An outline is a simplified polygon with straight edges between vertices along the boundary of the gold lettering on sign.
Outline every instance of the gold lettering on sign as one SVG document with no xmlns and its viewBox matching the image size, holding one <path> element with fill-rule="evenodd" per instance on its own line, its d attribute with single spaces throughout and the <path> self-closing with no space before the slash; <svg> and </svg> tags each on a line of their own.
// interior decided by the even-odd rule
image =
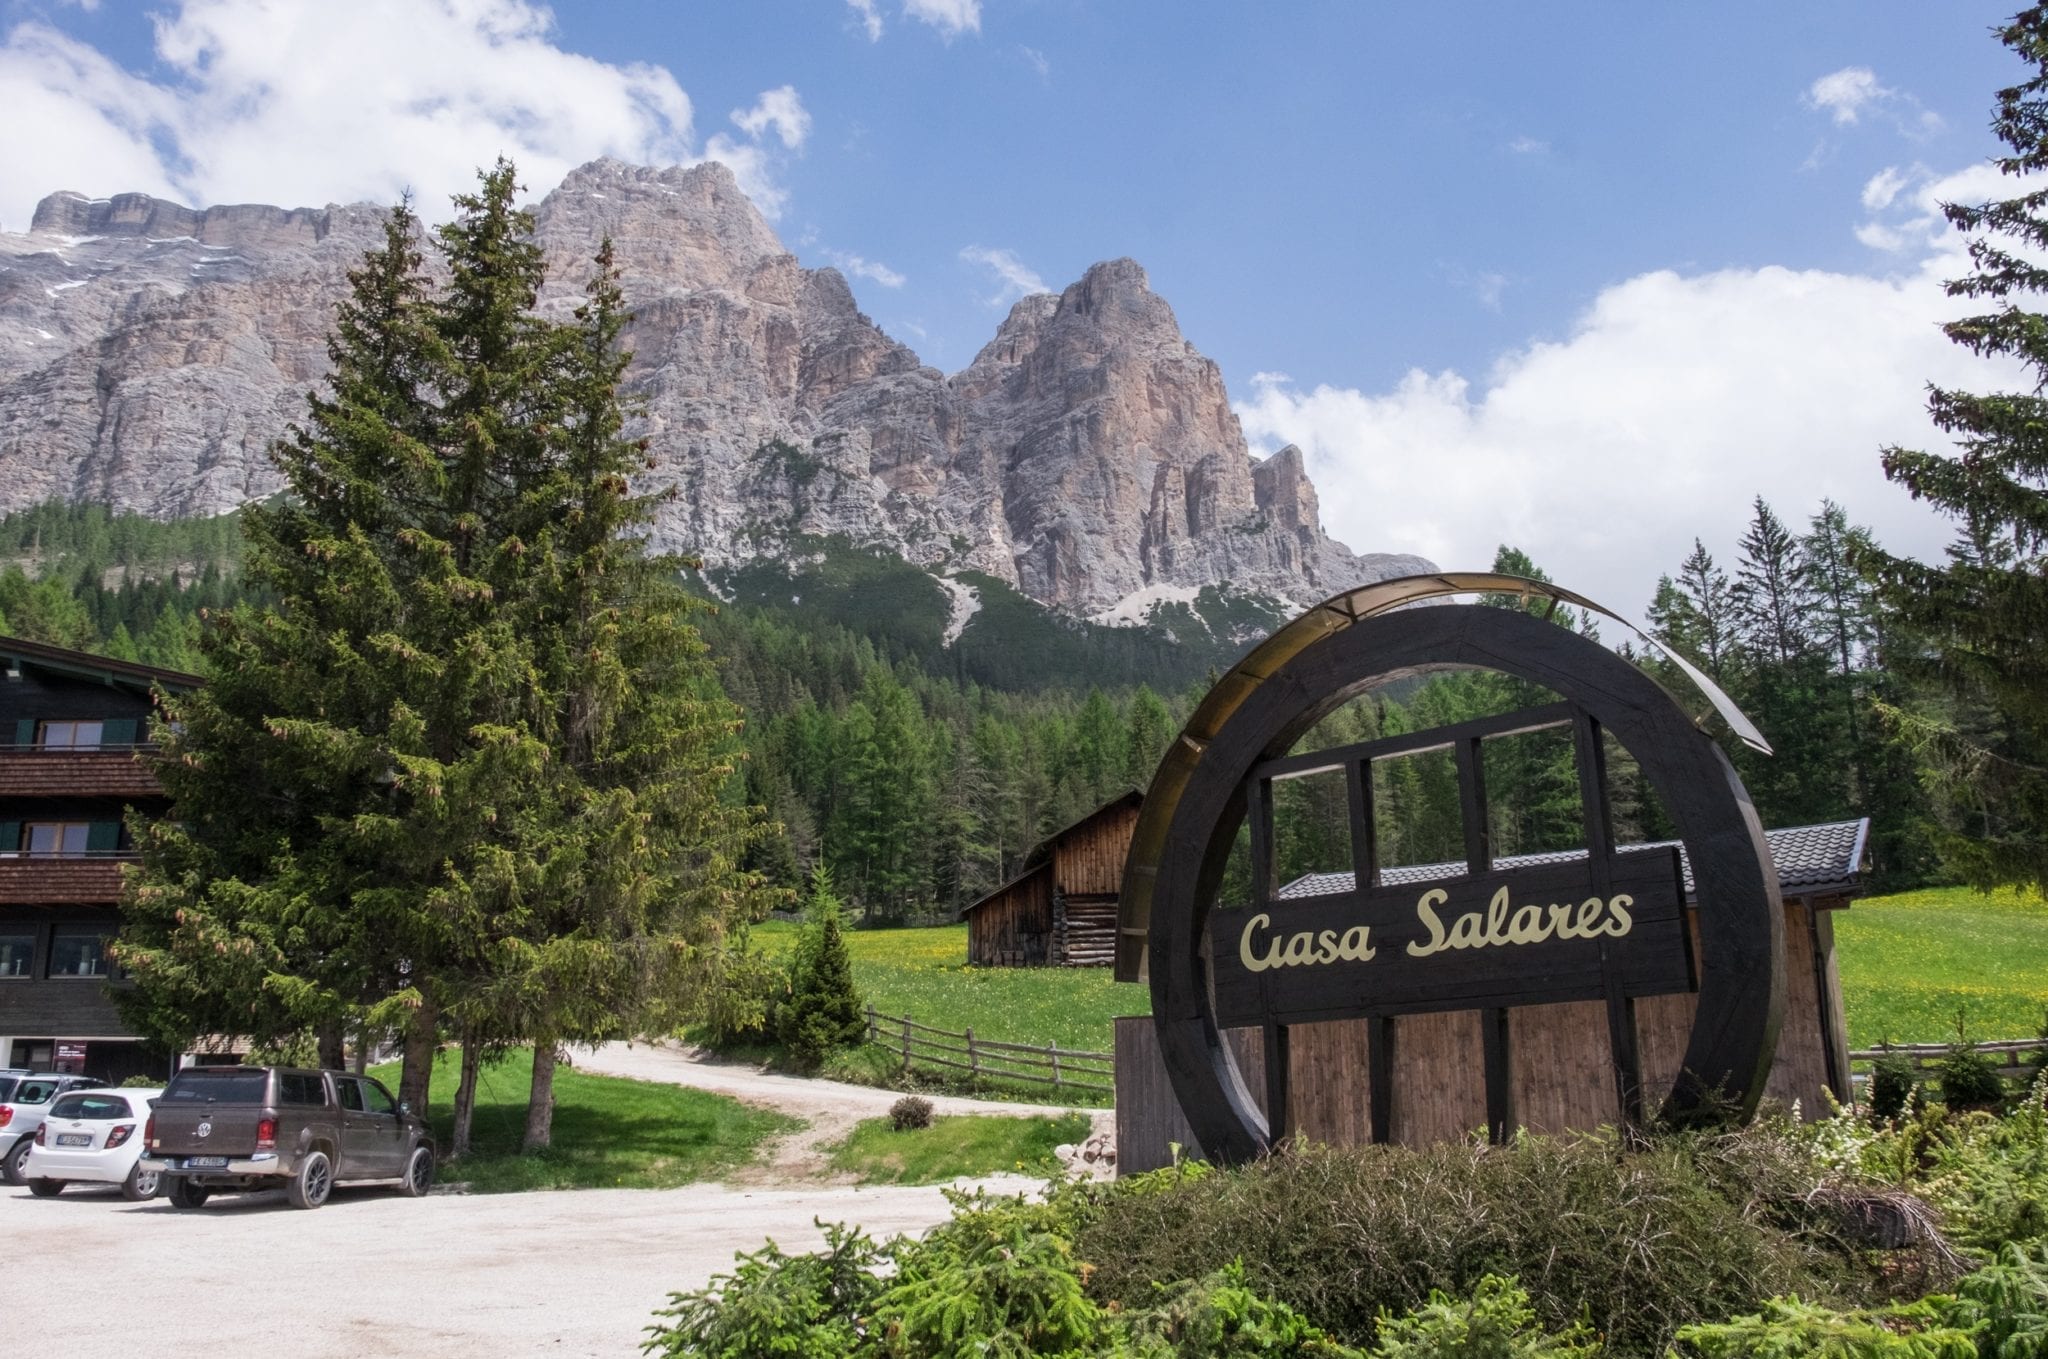
<svg viewBox="0 0 2048 1359">
<path fill-rule="evenodd" d="M 1302 931 L 1286 937 L 1274 936 L 1263 954 L 1254 951 L 1253 933 L 1271 927 L 1271 916 L 1261 912 L 1248 920 L 1240 937 L 1239 956 L 1244 968 L 1255 973 L 1277 967 L 1326 964 L 1338 961 L 1368 961 L 1377 955 L 1369 940 L 1369 926 L 1353 926 L 1339 935 L 1335 930 Z"/>
<path fill-rule="evenodd" d="M 1537 944 L 1548 941 L 1624 937 L 1632 930 L 1634 898 L 1627 894 L 1589 897 L 1580 902 L 1513 905 L 1506 885 L 1496 890 L 1485 909 L 1461 912 L 1447 927 L 1439 910 L 1449 901 L 1448 891 L 1437 887 L 1422 894 L 1414 909 L 1427 938 L 1406 943 L 1406 954 L 1420 958 L 1451 950 Z M 1262 912 L 1249 917 L 1240 935 L 1238 955 L 1245 970 L 1256 973 L 1276 968 L 1370 961 L 1377 955 L 1367 926 L 1354 926 L 1340 933 L 1332 929 L 1272 934 L 1272 916 Z"/>
<path fill-rule="evenodd" d="M 1546 908 L 1533 903 L 1513 908 L 1506 885 L 1497 889 L 1485 911 L 1465 911 L 1446 929 L 1437 910 L 1449 900 L 1445 889 L 1433 889 L 1423 894 L 1416 904 L 1417 918 L 1429 934 L 1427 940 L 1410 941 L 1405 948 L 1409 956 L 1426 957 L 1445 950 L 1542 943 L 1551 939 L 1584 939 L 1625 936 L 1631 931 L 1633 896 L 1621 893 L 1608 898 L 1590 897 L 1578 904 L 1549 904 Z"/>
</svg>

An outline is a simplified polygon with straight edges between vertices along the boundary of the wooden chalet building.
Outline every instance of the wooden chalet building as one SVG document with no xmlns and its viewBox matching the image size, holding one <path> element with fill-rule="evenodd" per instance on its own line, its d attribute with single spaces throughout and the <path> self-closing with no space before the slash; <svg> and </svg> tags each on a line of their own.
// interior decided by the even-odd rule
<svg viewBox="0 0 2048 1359">
<path fill-rule="evenodd" d="M 986 966 L 1108 966 L 1114 962 L 1118 897 L 1125 860 L 1144 796 L 1133 789 L 1045 839 L 1026 855 L 1024 871 L 960 912 L 969 925 L 968 962 Z"/>
<path fill-rule="evenodd" d="M 185 691 L 202 682 L 195 676 L 9 638 L 0 642 L 0 880 L 0 1066 L 79 1072 L 116 1082 L 136 1074 L 165 1075 L 171 1055 L 149 1049 L 122 1022 L 112 995 L 124 980 L 107 955 L 122 892 L 123 864 L 136 857 L 124 820 L 130 808 L 154 815 L 165 807 L 162 791 L 146 760 L 154 690 Z"/>
</svg>

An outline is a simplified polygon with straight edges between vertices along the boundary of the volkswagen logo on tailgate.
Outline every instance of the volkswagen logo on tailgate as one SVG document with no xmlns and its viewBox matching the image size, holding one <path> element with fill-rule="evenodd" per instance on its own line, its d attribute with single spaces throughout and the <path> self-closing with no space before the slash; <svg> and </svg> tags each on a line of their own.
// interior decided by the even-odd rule
<svg viewBox="0 0 2048 1359">
<path fill-rule="evenodd" d="M 196 1128 L 196 1135 L 201 1138 L 208 1137 L 212 1130 L 212 1124 L 208 1121 L 201 1121 Z"/>
</svg>

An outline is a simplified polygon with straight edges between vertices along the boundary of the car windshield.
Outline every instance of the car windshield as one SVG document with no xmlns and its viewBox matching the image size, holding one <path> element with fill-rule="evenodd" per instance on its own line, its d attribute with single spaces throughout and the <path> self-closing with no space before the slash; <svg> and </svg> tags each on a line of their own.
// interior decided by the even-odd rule
<svg viewBox="0 0 2048 1359">
<path fill-rule="evenodd" d="M 58 1092 L 59 1083 L 53 1080 L 31 1078 L 20 1081 L 9 1102 L 20 1105 L 40 1105 L 48 1103 Z"/>
<path fill-rule="evenodd" d="M 53 1104 L 48 1117 L 54 1120 L 72 1120 L 81 1121 L 122 1119 L 133 1117 L 127 1098 L 115 1095 L 87 1093 L 67 1095 Z"/>
<path fill-rule="evenodd" d="M 240 1070 L 186 1070 L 176 1074 L 161 1098 L 170 1102 L 197 1101 L 214 1101 L 224 1103 L 263 1103 L 268 1091 L 269 1072 L 261 1068 Z"/>
</svg>

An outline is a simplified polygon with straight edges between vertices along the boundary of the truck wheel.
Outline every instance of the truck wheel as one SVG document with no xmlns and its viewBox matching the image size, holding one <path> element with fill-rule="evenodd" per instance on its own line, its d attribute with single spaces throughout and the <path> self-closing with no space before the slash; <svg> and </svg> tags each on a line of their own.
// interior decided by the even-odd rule
<svg viewBox="0 0 2048 1359">
<path fill-rule="evenodd" d="M 0 1162 L 0 1179 L 9 1185 L 18 1186 L 26 1182 L 24 1166 L 33 1143 L 31 1137 L 25 1135 L 18 1138 L 14 1146 Z"/>
<path fill-rule="evenodd" d="M 158 1172 L 144 1170 L 138 1162 L 131 1170 L 121 1186 L 122 1197 L 130 1202 L 143 1202 L 154 1198 L 159 1193 L 161 1178 Z"/>
<path fill-rule="evenodd" d="M 400 1190 L 403 1195 L 416 1198 L 426 1195 L 432 1185 L 436 1168 L 433 1151 L 425 1145 L 415 1147 L 407 1162 L 405 1173 L 400 1185 Z"/>
<path fill-rule="evenodd" d="M 292 1206 L 301 1209 L 316 1209 L 326 1202 L 332 1191 L 333 1179 L 331 1162 L 325 1153 L 316 1150 L 307 1152 L 300 1162 L 298 1169 L 287 1184 L 287 1197 Z"/>
<path fill-rule="evenodd" d="M 200 1209 L 210 1197 L 210 1190 L 194 1183 L 186 1176 L 171 1176 L 168 1181 L 166 1195 L 172 1204 L 179 1209 Z"/>
<path fill-rule="evenodd" d="M 61 1193 L 67 1182 L 45 1178 L 32 1178 L 27 1183 L 31 1194 L 39 1198 L 51 1198 Z"/>
</svg>

